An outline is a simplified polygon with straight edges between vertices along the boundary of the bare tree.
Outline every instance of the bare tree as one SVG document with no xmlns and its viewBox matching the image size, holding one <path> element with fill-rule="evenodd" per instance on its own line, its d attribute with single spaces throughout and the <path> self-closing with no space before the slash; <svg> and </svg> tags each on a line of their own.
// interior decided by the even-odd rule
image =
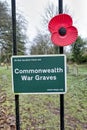
<svg viewBox="0 0 87 130">
<path fill-rule="evenodd" d="M 48 24 L 52 17 L 54 17 L 57 13 L 58 15 L 58 10 L 57 5 L 56 7 L 53 3 L 49 3 L 51 4 L 48 4 L 46 8 L 44 10 L 44 14 L 41 15 L 41 19 L 42 23 L 41 21 L 42 27 L 42 32 L 43 32 L 46 33 L 44 32 L 49 33 L 48 30 Z"/>
<path fill-rule="evenodd" d="M 33 55 L 38 54 L 54 54 L 54 47 L 50 40 L 48 39 L 50 39 L 49 36 L 49 35 L 44 34 L 44 35 L 40 33 L 38 33 L 36 37 L 35 37 L 33 41 L 33 45 L 32 45 L 30 50 L 30 54 L 35 54 Z M 50 43 L 51 43 L 51 44 L 50 45 Z"/>
<path fill-rule="evenodd" d="M 58 54 L 59 47 L 56 46 L 52 44 L 50 36 L 50 32 L 48 30 L 48 24 L 49 22 L 52 18 L 53 17 L 58 14 L 58 7 L 56 6 L 52 3 L 51 3 L 49 4 L 48 4 L 44 11 L 44 13 L 41 17 L 41 22 L 42 20 L 41 25 L 42 25 L 40 29 L 37 30 L 37 32 L 38 32 L 36 37 L 35 38 L 32 43 L 34 45 L 32 45 L 30 50 L 30 54 L 53 54 L 57 53 Z M 65 7 L 65 12 L 69 12 L 68 8 L 67 7 L 66 5 Z"/>
</svg>

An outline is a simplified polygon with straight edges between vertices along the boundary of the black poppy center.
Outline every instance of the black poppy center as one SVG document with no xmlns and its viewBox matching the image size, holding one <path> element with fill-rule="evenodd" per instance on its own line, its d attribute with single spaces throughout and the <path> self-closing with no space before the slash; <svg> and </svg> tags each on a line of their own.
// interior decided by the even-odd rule
<svg viewBox="0 0 87 130">
<path fill-rule="evenodd" d="M 64 36 L 66 33 L 66 28 L 62 27 L 58 30 L 58 31 L 61 36 Z"/>
</svg>

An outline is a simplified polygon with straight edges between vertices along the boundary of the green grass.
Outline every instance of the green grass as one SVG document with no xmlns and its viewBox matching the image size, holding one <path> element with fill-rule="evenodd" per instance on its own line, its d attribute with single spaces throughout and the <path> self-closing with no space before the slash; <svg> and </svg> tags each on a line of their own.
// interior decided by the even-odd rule
<svg viewBox="0 0 87 130">
<path fill-rule="evenodd" d="M 60 120 L 60 107 L 59 100 L 60 96 L 56 94 L 52 94 L 54 95 L 21 95 L 19 96 L 20 100 L 20 114 L 21 126 L 21 130 L 27 130 L 29 127 L 30 129 L 31 130 L 59 130 Z M 78 69 L 79 67 L 78 76 L 74 76 L 72 70 L 67 76 L 67 92 L 64 97 L 65 99 L 65 129 L 68 130 L 87 130 L 87 65 L 80 65 L 79 64 Z M 12 91 L 11 74 L 11 69 L 6 69 L 6 67 L 0 67 L 0 93 L 6 93 L 6 99 L 2 104 L 1 102 L 0 107 L 4 107 L 2 108 L 6 110 L 7 117 L 14 116 L 15 116 L 15 96 Z M 73 68 L 71 64 L 69 67 L 71 69 Z"/>
</svg>

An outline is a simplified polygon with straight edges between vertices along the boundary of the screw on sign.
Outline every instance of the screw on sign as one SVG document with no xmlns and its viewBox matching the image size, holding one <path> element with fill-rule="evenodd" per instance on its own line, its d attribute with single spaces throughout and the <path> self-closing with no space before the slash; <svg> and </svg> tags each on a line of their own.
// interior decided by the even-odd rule
<svg viewBox="0 0 87 130">
<path fill-rule="evenodd" d="M 76 28 L 76 27 L 73 26 L 73 22 L 71 16 L 70 16 L 67 14 L 60 14 L 56 16 L 51 19 L 48 25 L 48 28 L 51 33 L 51 39 L 54 44 L 58 46 L 66 46 L 71 44 L 75 42 L 78 36 L 78 32 Z"/>
</svg>

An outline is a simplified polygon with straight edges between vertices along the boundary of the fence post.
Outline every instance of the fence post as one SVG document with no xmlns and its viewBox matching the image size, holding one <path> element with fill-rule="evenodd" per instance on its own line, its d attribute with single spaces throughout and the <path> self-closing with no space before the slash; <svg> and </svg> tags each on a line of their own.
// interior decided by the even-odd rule
<svg viewBox="0 0 87 130">
<path fill-rule="evenodd" d="M 64 94 L 60 94 L 60 130 L 64 130 Z M 63 0 L 59 0 L 59 14 L 63 13 Z M 62 54 L 63 54 L 63 47 L 59 47 L 59 53 Z"/>
<path fill-rule="evenodd" d="M 16 35 L 16 0 L 11 0 L 12 16 L 12 23 L 13 37 L 13 55 L 17 55 L 17 48 Z M 20 130 L 20 124 L 19 111 L 19 95 L 15 95 L 15 107 L 16 121 L 16 130 Z"/>
</svg>

